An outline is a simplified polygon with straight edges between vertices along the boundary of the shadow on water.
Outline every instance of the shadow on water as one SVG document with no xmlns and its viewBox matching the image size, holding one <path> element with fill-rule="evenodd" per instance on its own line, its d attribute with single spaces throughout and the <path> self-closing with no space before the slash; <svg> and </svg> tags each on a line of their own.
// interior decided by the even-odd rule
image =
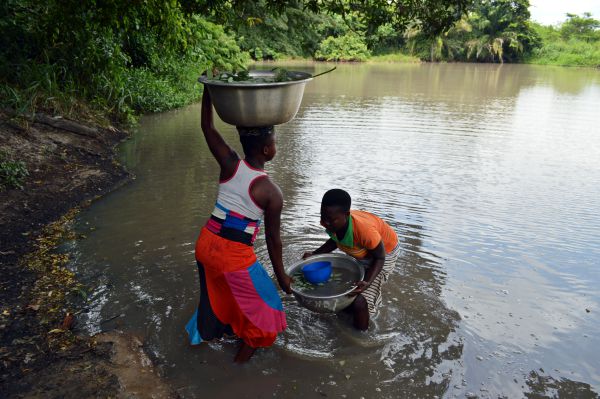
<svg viewBox="0 0 600 399">
<path fill-rule="evenodd" d="M 198 303 L 198 280 L 193 247 L 199 230 L 214 207 L 218 169 L 201 136 L 198 105 L 168 113 L 143 117 L 139 130 L 122 148 L 122 159 L 138 178 L 131 184 L 102 199 L 81 215 L 77 228 L 89 238 L 71 243 L 75 256 L 72 266 L 94 287 L 86 327 L 89 332 L 119 327 L 142 335 L 167 376 L 183 397 L 274 397 L 344 396 L 352 398 L 440 397 L 476 393 L 482 397 L 545 395 L 576 392 L 593 395 L 600 385 L 595 367 L 600 337 L 589 332 L 600 330 L 597 312 L 580 312 L 600 306 L 600 273 L 593 267 L 600 254 L 600 232 L 597 226 L 600 192 L 600 141 L 593 131 L 600 123 L 594 104 L 600 101 L 600 73 L 592 70 L 550 69 L 521 65 L 426 64 L 422 65 L 343 65 L 309 84 L 297 119 L 278 127 L 278 154 L 267 170 L 282 189 L 285 200 L 282 222 L 285 264 L 296 262 L 304 251 L 316 248 L 327 238 L 319 223 L 320 200 L 325 190 L 339 186 L 351 192 L 354 208 L 369 210 L 387 220 L 398 233 L 403 251 L 383 293 L 384 304 L 368 333 L 355 332 L 345 316 L 315 314 L 299 306 L 291 297 L 283 298 L 289 326 L 271 349 L 259 351 L 250 364 L 240 367 L 230 364 L 237 342 L 225 341 L 189 348 L 183 327 Z M 234 127 L 219 123 L 217 128 L 237 150 L 241 150 Z M 258 258 L 269 268 L 266 246 L 261 236 L 255 245 Z M 327 65 L 302 64 L 293 69 L 324 71 Z M 540 366 L 560 372 L 526 375 L 524 370 L 537 370 Z"/>
<path fill-rule="evenodd" d="M 567 378 L 562 378 L 556 379 L 550 376 L 544 376 L 542 370 L 538 371 L 533 370 L 529 374 L 526 380 L 528 391 L 523 394 L 528 398 L 533 399 L 558 398 L 589 399 L 596 399 L 600 396 L 593 391 L 590 385 L 582 382 L 573 381 Z"/>
</svg>

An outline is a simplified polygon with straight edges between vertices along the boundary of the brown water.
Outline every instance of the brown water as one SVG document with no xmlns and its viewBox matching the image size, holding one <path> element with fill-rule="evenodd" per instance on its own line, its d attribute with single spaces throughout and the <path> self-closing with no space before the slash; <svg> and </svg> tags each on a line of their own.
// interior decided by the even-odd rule
<svg viewBox="0 0 600 399">
<path fill-rule="evenodd" d="M 384 291 L 384 305 L 367 334 L 354 332 L 345 318 L 315 314 L 298 306 L 292 297 L 284 297 L 289 326 L 270 350 L 260 350 L 249 364 L 240 367 L 230 363 L 237 347 L 233 341 L 190 347 L 183 327 L 197 305 L 199 287 L 193 252 L 198 231 L 215 205 L 217 168 L 200 133 L 199 105 L 144 118 L 136 134 L 121 147 L 122 158 L 138 180 L 99 201 L 81 215 L 77 228 L 88 237 L 70 244 L 77 255 L 72 266 L 94 286 L 87 323 L 90 332 L 117 327 L 143 335 L 169 380 L 185 398 L 345 397 L 349 398 L 448 397 L 523 397 L 536 393 L 566 397 L 598 397 L 600 383 L 600 71 L 515 65 L 389 65 L 344 65 L 308 84 L 297 119 L 278 128 L 278 155 L 268 169 L 286 196 L 282 227 L 285 261 L 289 264 L 327 239 L 319 223 L 319 200 L 327 189 L 340 186 L 350 191 L 356 208 L 369 210 L 388 220 L 398 233 L 404 251 Z M 225 138 L 239 148 L 233 127 L 218 124 Z M 260 260 L 268 260 L 263 238 L 255 245 Z M 318 72 L 329 66 L 306 64 L 298 68 Z M 125 316 L 102 322 L 120 313 Z"/>
</svg>

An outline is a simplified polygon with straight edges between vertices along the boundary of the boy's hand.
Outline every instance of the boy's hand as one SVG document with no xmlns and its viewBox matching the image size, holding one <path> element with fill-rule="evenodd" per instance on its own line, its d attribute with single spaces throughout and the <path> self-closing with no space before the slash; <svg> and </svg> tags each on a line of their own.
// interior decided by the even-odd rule
<svg viewBox="0 0 600 399">
<path fill-rule="evenodd" d="M 280 278 L 282 279 L 278 278 L 278 282 L 282 290 L 287 294 L 292 294 L 291 287 L 290 287 L 293 280 L 291 277 L 286 274 L 282 274 L 284 275 Z"/>
<path fill-rule="evenodd" d="M 365 281 L 359 281 L 357 282 L 356 283 L 356 288 L 349 294 L 352 295 L 356 295 L 360 294 L 366 290 L 370 285 L 371 284 Z"/>
<path fill-rule="evenodd" d="M 314 255 L 314 253 L 312 252 L 305 252 L 302 257 L 302 259 L 307 259 L 309 257 Z"/>
</svg>

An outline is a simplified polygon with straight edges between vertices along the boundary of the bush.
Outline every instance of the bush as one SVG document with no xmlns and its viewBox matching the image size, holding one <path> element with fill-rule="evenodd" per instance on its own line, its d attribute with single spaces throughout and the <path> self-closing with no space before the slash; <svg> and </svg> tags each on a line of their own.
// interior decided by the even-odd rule
<svg viewBox="0 0 600 399">
<path fill-rule="evenodd" d="M 201 73 L 208 69 L 223 71 L 237 71 L 244 68 L 250 59 L 248 53 L 242 52 L 233 37 L 227 34 L 222 27 L 205 20 L 198 16 L 191 16 L 186 23 L 186 30 L 189 34 L 186 39 L 187 48 L 181 57 L 173 56 L 160 57 L 160 46 L 152 45 L 145 58 L 154 60 L 143 66 L 126 70 L 125 92 L 129 95 L 125 103 L 138 113 L 153 112 L 159 112 L 183 106 L 199 99 L 201 92 L 200 85 L 197 80 Z"/>
<path fill-rule="evenodd" d="M 12 0 L 0 7 L 0 106 L 10 107 L 22 113 L 32 113 L 37 108 L 68 115 L 79 108 L 90 107 L 102 114 L 122 120 L 130 120 L 133 113 L 162 110 L 186 104 L 198 98 L 199 91 L 195 81 L 202 71 L 209 69 L 234 70 L 243 68 L 250 58 L 240 50 L 234 38 L 218 26 L 197 15 L 183 14 L 179 2 L 151 2 L 141 8 L 134 2 L 80 2 L 73 0 L 50 0 L 43 2 L 31 0 Z"/>
<path fill-rule="evenodd" d="M 374 63 L 419 63 L 422 61 L 417 57 L 400 52 L 394 52 L 396 53 L 391 53 L 380 55 L 375 55 L 369 59 L 369 63 L 373 62 Z"/>
<path fill-rule="evenodd" d="M 6 153 L 0 151 L 0 191 L 3 191 L 8 188 L 17 188 L 22 189 L 24 180 L 29 174 L 24 162 L 12 160 Z"/>
<path fill-rule="evenodd" d="M 591 43 L 573 39 L 566 41 L 562 40 L 546 43 L 540 48 L 533 51 L 531 57 L 526 61 L 532 63 L 546 65 L 577 66 L 600 67 L 600 42 Z"/>
<path fill-rule="evenodd" d="M 335 38 L 330 36 L 321 42 L 315 54 L 315 59 L 329 61 L 366 61 L 371 55 L 363 39 L 359 36 L 355 34 L 347 34 L 343 36 Z"/>
</svg>

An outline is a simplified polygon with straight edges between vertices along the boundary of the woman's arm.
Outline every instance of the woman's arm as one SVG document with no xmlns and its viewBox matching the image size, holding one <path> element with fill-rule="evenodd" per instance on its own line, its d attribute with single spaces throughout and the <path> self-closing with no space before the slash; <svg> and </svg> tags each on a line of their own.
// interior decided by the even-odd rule
<svg viewBox="0 0 600 399">
<path fill-rule="evenodd" d="M 221 169 L 221 179 L 225 179 L 231 176 L 234 172 L 239 157 L 235 151 L 228 145 L 219 133 L 214 126 L 212 103 L 208 90 L 205 85 L 203 93 L 201 115 L 201 126 L 205 139 L 212 154 L 219 164 Z"/>
<path fill-rule="evenodd" d="M 253 186 L 252 191 L 255 192 L 254 187 L 259 186 L 255 188 L 259 193 L 253 197 L 259 201 L 259 204 L 264 203 L 265 236 L 269 255 L 275 275 L 282 290 L 288 294 L 292 294 L 290 286 L 292 280 L 285 272 L 282 257 L 282 243 L 280 235 L 281 213 L 283 205 L 283 197 L 279 188 L 266 177 L 257 181 Z"/>
</svg>

